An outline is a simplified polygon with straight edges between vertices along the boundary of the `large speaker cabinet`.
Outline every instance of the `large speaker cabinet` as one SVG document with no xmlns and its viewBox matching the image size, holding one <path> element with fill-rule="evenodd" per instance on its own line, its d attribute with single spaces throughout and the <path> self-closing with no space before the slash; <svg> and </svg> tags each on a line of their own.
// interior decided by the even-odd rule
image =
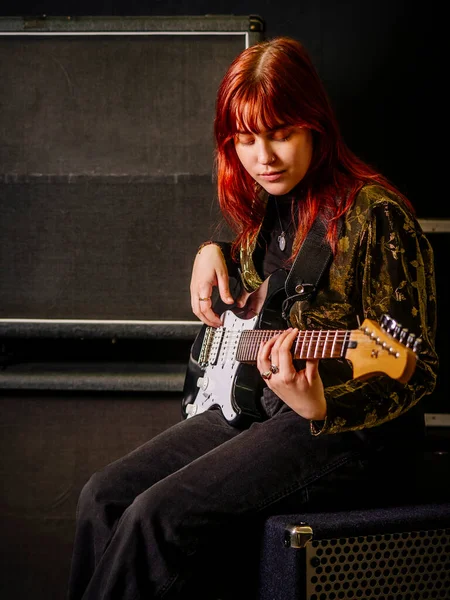
<svg viewBox="0 0 450 600">
<path fill-rule="evenodd" d="M 213 123 L 216 91 L 228 65 L 242 49 L 263 38 L 263 21 L 257 16 L 201 16 L 197 17 L 79 17 L 31 19 L 0 18 L 0 195 L 1 210 L 0 261 L 2 284 L 0 291 L 0 318 L 39 321 L 77 320 L 78 326 L 83 321 L 149 320 L 190 321 L 189 276 L 196 247 L 220 226 L 213 181 Z"/>
<path fill-rule="evenodd" d="M 214 186 L 213 125 L 216 91 L 228 66 L 239 52 L 263 38 L 264 22 L 257 16 L 229 16 L 177 17 L 100 17 L 0 18 L 0 211 L 2 215 L 0 225 L 0 338 L 4 344 L 1 358 L 4 369 L 0 376 L 0 388 L 53 389 L 180 390 L 190 343 L 201 325 L 192 316 L 188 284 L 197 245 L 212 236 L 227 239 L 229 232 L 219 217 Z"/>
<path fill-rule="evenodd" d="M 181 391 L 190 345 L 201 324 L 192 318 L 189 295 L 190 270 L 197 246 L 215 233 L 219 222 L 213 182 L 213 123 L 216 89 L 230 62 L 241 50 L 263 38 L 263 22 L 256 16 L 215 16 L 207 17 L 94 17 L 34 19 L 0 18 L 0 250 L 0 408 L 2 416 L 0 451 L 1 599 L 61 600 L 65 598 L 78 494 L 91 473 L 159 433 L 181 419 Z"/>
</svg>

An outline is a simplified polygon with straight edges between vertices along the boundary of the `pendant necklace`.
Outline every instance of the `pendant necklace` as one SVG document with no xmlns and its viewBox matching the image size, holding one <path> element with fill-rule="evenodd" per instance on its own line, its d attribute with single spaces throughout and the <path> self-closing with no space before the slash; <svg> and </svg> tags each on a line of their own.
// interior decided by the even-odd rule
<svg viewBox="0 0 450 600">
<path fill-rule="evenodd" d="M 281 251 L 284 252 L 284 251 L 286 247 L 286 232 L 284 231 L 279 212 L 277 200 L 275 198 L 275 205 L 281 232 L 279 236 L 277 237 L 278 245 Z"/>
</svg>

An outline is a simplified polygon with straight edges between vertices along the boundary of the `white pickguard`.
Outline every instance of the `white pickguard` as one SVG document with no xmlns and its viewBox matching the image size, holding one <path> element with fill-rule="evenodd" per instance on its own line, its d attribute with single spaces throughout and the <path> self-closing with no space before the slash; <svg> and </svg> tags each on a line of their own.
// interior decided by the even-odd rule
<svg viewBox="0 0 450 600">
<path fill-rule="evenodd" d="M 214 337 L 209 355 L 212 359 L 205 368 L 202 375 L 197 382 L 199 389 L 193 403 L 186 405 L 187 418 L 205 411 L 214 405 L 219 405 L 226 419 L 232 421 L 237 416 L 232 403 L 233 386 L 236 373 L 240 363 L 236 359 L 236 354 L 241 332 L 255 328 L 257 317 L 245 320 L 238 317 L 231 311 L 225 311 L 222 316 L 222 326 L 214 330 Z"/>
</svg>

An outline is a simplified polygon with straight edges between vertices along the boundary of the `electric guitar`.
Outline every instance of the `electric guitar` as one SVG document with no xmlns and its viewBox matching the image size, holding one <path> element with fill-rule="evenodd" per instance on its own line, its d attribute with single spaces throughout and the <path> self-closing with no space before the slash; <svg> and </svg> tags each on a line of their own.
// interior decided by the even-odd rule
<svg viewBox="0 0 450 600">
<path fill-rule="evenodd" d="M 281 316 L 280 303 L 285 297 L 284 285 L 280 286 L 280 278 L 277 274 L 271 283 L 272 275 L 263 285 L 267 283 L 267 295 L 262 304 L 262 310 L 255 311 L 249 301 L 244 309 L 231 309 L 221 313 L 222 326 L 216 328 L 204 325 L 198 334 L 193 344 L 185 378 L 182 408 L 183 418 L 189 418 L 217 405 L 227 420 L 234 424 L 247 419 L 261 420 L 262 416 L 259 406 L 259 400 L 264 382 L 255 365 L 260 344 L 285 329 L 286 325 Z M 384 374 L 402 383 L 407 383 L 414 372 L 421 340 L 400 325 L 387 315 L 383 315 L 380 324 L 368 319 L 356 330 L 300 330 L 292 347 L 293 360 L 345 358 L 351 363 L 354 379 L 364 379 L 377 375 Z"/>
</svg>

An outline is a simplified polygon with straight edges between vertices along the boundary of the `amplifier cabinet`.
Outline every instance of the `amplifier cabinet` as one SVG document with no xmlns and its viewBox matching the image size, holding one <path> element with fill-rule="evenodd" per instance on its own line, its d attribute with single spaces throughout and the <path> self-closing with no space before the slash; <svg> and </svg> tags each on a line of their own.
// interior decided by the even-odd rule
<svg viewBox="0 0 450 600">
<path fill-rule="evenodd" d="M 258 16 L 209 15 L 170 17 L 92 17 L 0 18 L 0 129 L 2 141 L 0 148 L 0 270 L 3 278 L 0 293 L 0 318 L 48 321 L 69 320 L 73 321 L 192 320 L 188 285 L 197 245 L 213 236 L 229 236 L 220 217 L 215 199 L 213 126 L 217 88 L 230 63 L 243 49 L 264 38 L 264 23 Z"/>
<path fill-rule="evenodd" d="M 383 600 L 417 600 L 450 597 L 450 503 L 441 503 L 376 509 L 354 510 L 335 513 L 317 513 L 277 516 L 268 519 L 265 526 L 260 576 L 260 600 L 348 600 L 360 598 Z"/>
</svg>

